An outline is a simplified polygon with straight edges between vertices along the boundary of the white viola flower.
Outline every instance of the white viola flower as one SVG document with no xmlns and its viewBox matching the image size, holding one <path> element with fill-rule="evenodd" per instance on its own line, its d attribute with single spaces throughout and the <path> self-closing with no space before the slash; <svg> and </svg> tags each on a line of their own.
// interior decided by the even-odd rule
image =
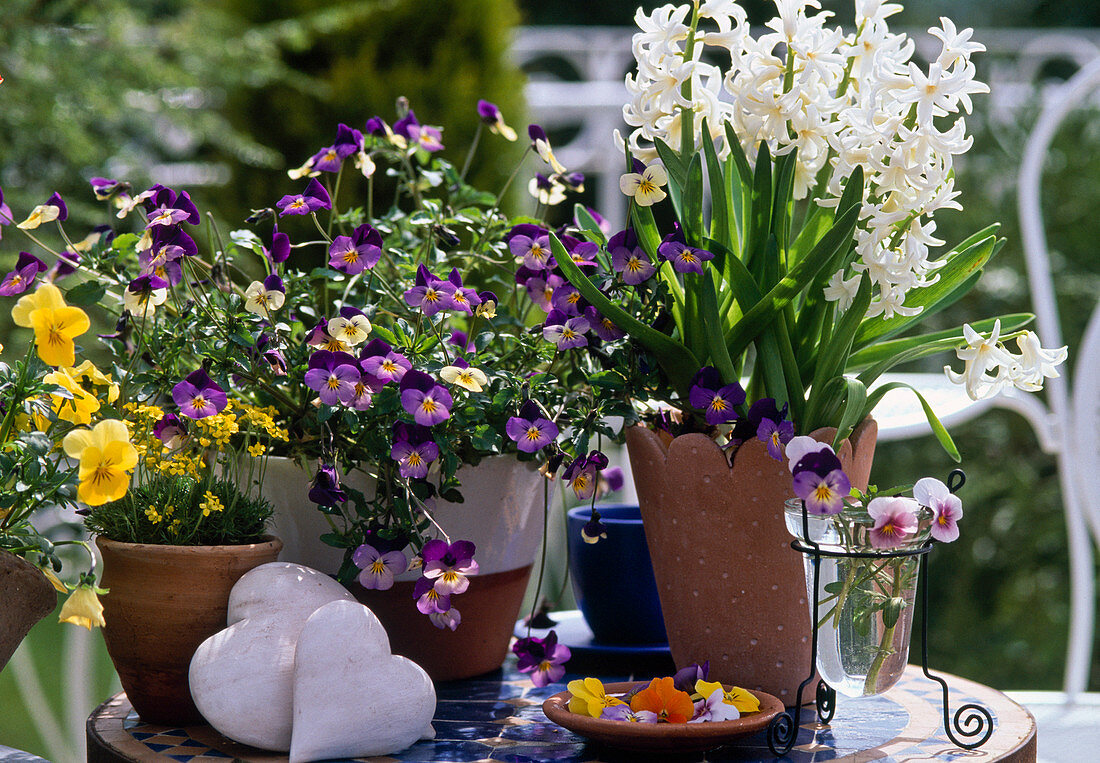
<svg viewBox="0 0 1100 763">
<path fill-rule="evenodd" d="M 811 437 L 807 436 L 794 436 L 787 444 L 785 448 L 785 454 L 788 460 L 788 468 L 793 473 L 795 467 L 802 458 L 809 453 L 827 450 L 830 452 L 834 452 L 828 443 L 818 441 Z"/>
<path fill-rule="evenodd" d="M 375 172 L 377 168 L 375 163 L 369 154 L 364 150 L 360 150 L 354 157 L 354 167 L 360 171 L 364 177 L 370 178 Z"/>
<path fill-rule="evenodd" d="M 1068 356 L 1067 346 L 1055 349 L 1045 349 L 1041 347 L 1039 337 L 1034 332 L 1028 331 L 1016 339 L 1021 352 L 1020 356 L 1013 356 L 1014 360 L 1009 371 L 1009 377 L 1014 386 L 1027 391 L 1038 391 L 1042 389 L 1045 378 L 1052 378 L 1060 376 L 1057 366 L 1064 362 Z"/>
<path fill-rule="evenodd" d="M 285 295 L 282 282 L 277 276 L 269 276 L 264 282 L 254 281 L 247 287 L 244 293 L 245 300 L 244 305 L 245 310 L 261 317 L 266 317 L 272 312 L 282 307 L 285 301 Z"/>
<path fill-rule="evenodd" d="M 440 371 L 440 377 L 445 381 L 475 392 L 481 392 L 488 383 L 488 379 L 485 373 L 477 368 L 466 366 L 456 366 L 451 365 L 443 367 Z"/>
<path fill-rule="evenodd" d="M 566 200 L 565 185 L 558 181 L 556 175 L 551 175 L 549 178 L 539 173 L 530 180 L 528 186 L 529 193 L 537 199 L 539 203 L 548 206 L 553 206 Z"/>
<path fill-rule="evenodd" d="M 929 508 L 934 513 L 930 530 L 932 537 L 941 542 L 951 542 L 959 538 L 958 520 L 963 516 L 962 501 L 940 480 L 926 476 L 915 483 L 913 489 L 913 498 L 922 506 Z"/>
<path fill-rule="evenodd" d="M 620 189 L 627 196 L 632 197 L 639 206 L 648 207 L 664 199 L 667 195 L 660 187 L 668 183 L 668 177 L 663 165 L 655 163 L 646 166 L 641 173 L 636 172 L 626 173 L 620 177 Z"/>
<path fill-rule="evenodd" d="M 345 307 L 341 309 L 341 314 L 329 320 L 326 327 L 329 335 L 335 339 L 353 347 L 360 344 L 366 340 L 372 330 L 372 326 L 368 318 L 359 310 Z"/>
<path fill-rule="evenodd" d="M 1013 356 L 999 344 L 1000 320 L 997 319 L 989 337 L 985 338 L 968 324 L 964 324 L 963 329 L 966 347 L 956 350 L 956 356 L 966 364 L 962 373 L 955 372 L 948 366 L 943 367 L 947 378 L 954 383 L 964 385 L 970 398 L 976 400 L 996 394 L 1009 381 L 1008 370 L 1013 365 Z M 990 377 L 986 372 L 995 369 L 999 372 L 996 377 Z"/>
<path fill-rule="evenodd" d="M 136 293 L 127 289 L 123 291 L 123 306 L 137 319 L 148 319 L 156 313 L 156 307 L 166 302 L 168 293 L 167 288 L 158 288 Z"/>
<path fill-rule="evenodd" d="M 823 292 L 825 300 L 837 302 L 839 310 L 846 310 L 852 305 L 860 284 L 861 276 L 857 274 L 848 279 L 844 279 L 844 270 L 835 273 L 830 279 Z"/>
</svg>

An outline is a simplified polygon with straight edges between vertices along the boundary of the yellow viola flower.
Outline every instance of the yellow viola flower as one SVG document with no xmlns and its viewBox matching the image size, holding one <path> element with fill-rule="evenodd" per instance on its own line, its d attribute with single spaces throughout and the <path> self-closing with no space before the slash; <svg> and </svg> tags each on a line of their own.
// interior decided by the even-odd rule
<svg viewBox="0 0 1100 763">
<path fill-rule="evenodd" d="M 53 406 L 59 418 L 80 425 L 90 425 L 93 414 L 100 409 L 100 403 L 98 399 L 82 387 L 73 375 L 73 369 L 62 367 L 44 376 L 43 381 L 50 384 L 54 384 L 68 391 L 72 397 L 65 397 L 61 395 L 51 395 Z"/>
<path fill-rule="evenodd" d="M 719 682 L 710 682 L 698 679 L 695 686 L 696 693 L 692 698 L 697 699 L 710 697 L 715 690 L 723 690 L 723 702 L 733 706 L 742 713 L 758 712 L 760 708 L 760 701 L 746 689 L 734 686 L 727 692 Z"/>
<path fill-rule="evenodd" d="M 58 309 L 66 306 L 62 293 L 54 284 L 42 282 L 35 291 L 20 298 L 12 309 L 11 313 L 13 321 L 16 325 L 27 328 L 34 327 L 30 317 L 33 311 L 40 309 Z"/>
<path fill-rule="evenodd" d="M 129 472 L 136 466 L 138 458 L 137 449 L 130 443 L 128 430 L 123 422 L 115 419 L 108 419 L 99 423 L 92 429 L 75 429 L 67 434 L 63 441 L 63 448 L 67 456 L 79 460 L 79 478 L 78 499 L 90 506 L 96 506 L 119 499 L 126 494 L 129 484 Z"/>
<path fill-rule="evenodd" d="M 114 403 L 119 395 L 119 385 L 112 380 L 110 376 L 102 373 L 90 360 L 86 360 L 79 365 L 69 369 L 70 374 L 79 381 L 87 380 L 96 386 L 107 387 L 107 403 Z M 141 406 L 155 413 L 154 421 L 159 420 L 163 415 L 163 411 L 155 406 Z"/>
<path fill-rule="evenodd" d="M 487 376 L 479 369 L 472 367 L 463 368 L 455 366 L 446 366 L 440 370 L 440 377 L 445 381 L 471 391 L 478 392 L 483 391 L 483 386 L 488 383 Z"/>
<path fill-rule="evenodd" d="M 620 699 L 607 695 L 603 685 L 599 679 L 592 677 L 570 681 L 567 687 L 571 695 L 568 706 L 569 711 L 578 714 L 599 718 L 606 707 L 627 704 Z"/>
<path fill-rule="evenodd" d="M 74 339 L 90 329 L 89 317 L 79 308 L 69 306 L 56 309 L 46 308 L 32 311 L 31 320 L 35 335 L 35 341 L 39 356 L 46 364 L 54 366 L 72 366 L 75 361 L 75 346 Z"/>
<path fill-rule="evenodd" d="M 35 229 L 43 224 L 57 220 L 60 214 L 60 209 L 54 205 L 43 204 L 35 207 L 27 218 L 21 222 L 17 224 L 18 228 L 26 230 Z"/>
<path fill-rule="evenodd" d="M 82 584 L 73 591 L 62 607 L 59 617 L 59 622 L 68 623 L 85 627 L 90 630 L 94 627 L 101 627 L 105 625 L 103 614 L 103 608 L 92 585 Z"/>
</svg>

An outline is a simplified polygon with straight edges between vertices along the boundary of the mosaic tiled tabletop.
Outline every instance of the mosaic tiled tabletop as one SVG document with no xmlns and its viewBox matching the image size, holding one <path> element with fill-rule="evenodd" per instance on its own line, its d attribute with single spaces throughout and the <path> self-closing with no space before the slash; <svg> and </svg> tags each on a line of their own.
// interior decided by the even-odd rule
<svg viewBox="0 0 1100 763">
<path fill-rule="evenodd" d="M 940 686 L 924 678 L 919 669 L 911 665 L 897 686 L 879 697 L 850 700 L 839 696 L 835 715 L 830 725 L 817 724 L 812 709 L 806 707 L 794 749 L 782 760 L 797 763 L 816 761 L 866 761 L 991 760 L 1034 761 L 1036 753 L 1035 723 L 1028 711 L 999 692 L 976 683 L 946 675 L 951 687 L 953 709 L 966 702 L 982 703 L 995 717 L 995 731 L 985 747 L 970 752 L 955 748 L 943 734 Z M 517 672 L 511 659 L 501 671 L 481 678 L 437 685 L 438 703 L 433 725 L 437 736 L 434 741 L 417 743 L 405 751 L 388 756 L 362 759 L 378 763 L 480 763 L 486 761 L 588 763 L 659 759 L 596 746 L 547 720 L 540 707 L 544 699 L 566 687 L 561 683 L 537 689 L 524 675 Z M 89 761 L 177 761 L 184 763 L 236 760 L 265 762 L 286 761 L 283 755 L 261 751 L 229 741 L 207 726 L 169 728 L 142 723 L 122 693 L 102 704 L 88 720 Z M 762 733 L 710 752 L 676 757 L 675 761 L 773 761 Z M 607 675 L 605 681 L 631 680 L 639 676 Z"/>
</svg>

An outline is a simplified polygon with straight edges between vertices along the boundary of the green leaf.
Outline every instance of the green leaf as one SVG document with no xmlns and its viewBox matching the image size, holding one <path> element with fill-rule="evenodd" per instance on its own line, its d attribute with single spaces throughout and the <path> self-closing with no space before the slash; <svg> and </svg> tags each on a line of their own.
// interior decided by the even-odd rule
<svg viewBox="0 0 1100 763">
<path fill-rule="evenodd" d="M 707 269 L 704 275 L 700 298 L 701 319 L 705 333 L 710 357 L 723 378 L 725 384 L 739 382 L 739 377 L 724 341 L 723 322 L 719 312 L 712 269 Z"/>
<path fill-rule="evenodd" d="M 88 306 L 96 303 L 106 295 L 106 286 L 94 280 L 89 280 L 81 283 L 66 292 L 65 298 L 68 304 L 75 306 Z"/>
<path fill-rule="evenodd" d="M 683 207 L 683 190 L 687 181 L 687 166 L 678 155 L 665 143 L 658 138 L 655 142 L 655 146 L 669 179 L 667 187 L 669 199 L 672 203 L 677 219 L 682 219 Z"/>
<path fill-rule="evenodd" d="M 841 381 L 844 386 L 844 405 L 833 444 L 834 451 L 839 449 L 841 443 L 865 416 L 864 410 L 867 399 L 867 390 L 865 385 L 857 379 L 848 377 L 834 377 L 827 386 L 832 386 L 832 382 Z"/>
<path fill-rule="evenodd" d="M 756 162 L 751 195 L 751 203 L 744 255 L 744 259 L 751 272 L 755 272 L 755 265 L 764 254 L 764 249 L 771 222 L 772 202 L 772 165 L 770 153 L 766 142 L 761 141 Z"/>
<path fill-rule="evenodd" d="M 402 344 L 395 335 L 388 329 L 377 324 L 372 324 L 372 333 L 377 337 L 381 338 L 388 343 L 395 346 Z"/>
<path fill-rule="evenodd" d="M 630 336 L 652 352 L 676 389 L 686 396 L 690 380 L 701 365 L 694 354 L 683 344 L 641 322 L 610 301 L 579 269 L 555 234 L 550 232 L 551 248 L 559 267 L 566 277 L 597 310 Z"/>
<path fill-rule="evenodd" d="M 717 155 L 713 140 L 709 139 L 710 132 L 707 120 L 704 117 L 702 132 L 704 138 L 702 142 L 705 155 L 711 196 L 711 216 L 710 237 L 716 240 L 728 249 L 732 249 L 736 233 L 731 227 L 734 223 L 734 213 L 727 194 L 727 184 L 722 172 L 722 164 Z"/>
<path fill-rule="evenodd" d="M 794 173 L 797 161 L 797 148 L 776 159 L 777 178 L 775 188 L 774 203 L 771 215 L 771 230 L 779 245 L 779 249 L 784 252 L 788 249 L 790 242 L 791 213 L 793 202 L 793 193 Z"/>
<path fill-rule="evenodd" d="M 588 382 L 595 386 L 611 390 L 621 390 L 625 388 L 626 380 L 622 373 L 616 370 L 605 370 L 588 375 Z"/>
<path fill-rule="evenodd" d="M 702 204 L 703 200 L 703 186 L 701 158 L 701 154 L 695 153 L 692 157 L 687 173 L 683 193 L 683 214 L 680 218 L 681 225 L 689 245 L 698 246 L 707 233 L 703 226 Z"/>
<path fill-rule="evenodd" d="M 818 348 L 814 372 L 811 385 L 812 391 L 804 424 L 808 431 L 831 424 L 830 416 L 833 406 L 829 404 L 828 392 L 830 382 L 843 374 L 855 335 L 870 303 L 872 287 L 869 275 L 864 274 L 852 304 L 844 314 L 828 342 Z"/>
<path fill-rule="evenodd" d="M 575 218 L 582 229 L 593 235 L 601 247 L 606 247 L 607 239 L 599 225 L 583 204 L 577 203 L 574 207 Z"/>
<path fill-rule="evenodd" d="M 132 250 L 140 240 L 138 235 L 131 233 L 125 233 L 115 237 L 111 245 L 111 249 L 117 252 L 127 252 Z"/>
<path fill-rule="evenodd" d="M 882 620 L 884 625 L 888 628 L 893 628 L 898 622 L 900 615 L 906 604 L 904 599 L 900 597 L 892 597 L 887 601 L 882 610 Z"/>
<path fill-rule="evenodd" d="M 907 383 L 897 381 L 887 383 L 875 388 L 869 395 L 864 407 L 864 414 L 869 415 L 885 394 L 891 390 L 901 388 L 907 388 L 917 396 L 933 433 L 947 454 L 956 462 L 961 462 L 961 455 L 949 434 L 934 412 L 921 392 Z"/>
</svg>

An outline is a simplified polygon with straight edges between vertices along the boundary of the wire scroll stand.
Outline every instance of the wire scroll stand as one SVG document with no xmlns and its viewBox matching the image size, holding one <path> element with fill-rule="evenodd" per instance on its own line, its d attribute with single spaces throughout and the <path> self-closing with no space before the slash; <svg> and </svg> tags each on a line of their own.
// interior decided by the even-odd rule
<svg viewBox="0 0 1100 763">
<path fill-rule="evenodd" d="M 872 558 L 883 559 L 919 556 L 919 579 L 918 586 L 921 590 L 921 667 L 926 677 L 940 684 L 942 690 L 943 728 L 950 742 L 966 751 L 985 745 L 993 731 L 993 718 L 989 710 L 979 704 L 965 704 L 959 707 L 952 718 L 950 712 L 949 689 L 945 680 L 930 673 L 928 667 L 928 593 L 926 556 L 933 548 L 931 540 L 918 548 L 892 552 L 839 552 L 822 550 L 810 537 L 807 511 L 803 502 L 802 516 L 804 541 L 799 538 L 790 544 L 793 549 L 813 558 L 813 608 L 811 656 L 809 676 L 800 684 L 793 709 L 793 719 L 790 712 L 782 712 L 772 720 L 767 729 L 767 740 L 770 751 L 777 757 L 785 755 L 792 749 L 800 727 L 803 692 L 812 681 L 817 671 L 819 606 L 818 579 L 822 557 L 845 558 Z M 819 680 L 816 688 L 815 705 L 819 722 L 826 725 L 830 722 L 836 709 L 836 691 L 823 680 Z M 965 473 L 960 469 L 955 469 L 949 475 L 947 485 L 952 494 L 965 484 Z"/>
</svg>

